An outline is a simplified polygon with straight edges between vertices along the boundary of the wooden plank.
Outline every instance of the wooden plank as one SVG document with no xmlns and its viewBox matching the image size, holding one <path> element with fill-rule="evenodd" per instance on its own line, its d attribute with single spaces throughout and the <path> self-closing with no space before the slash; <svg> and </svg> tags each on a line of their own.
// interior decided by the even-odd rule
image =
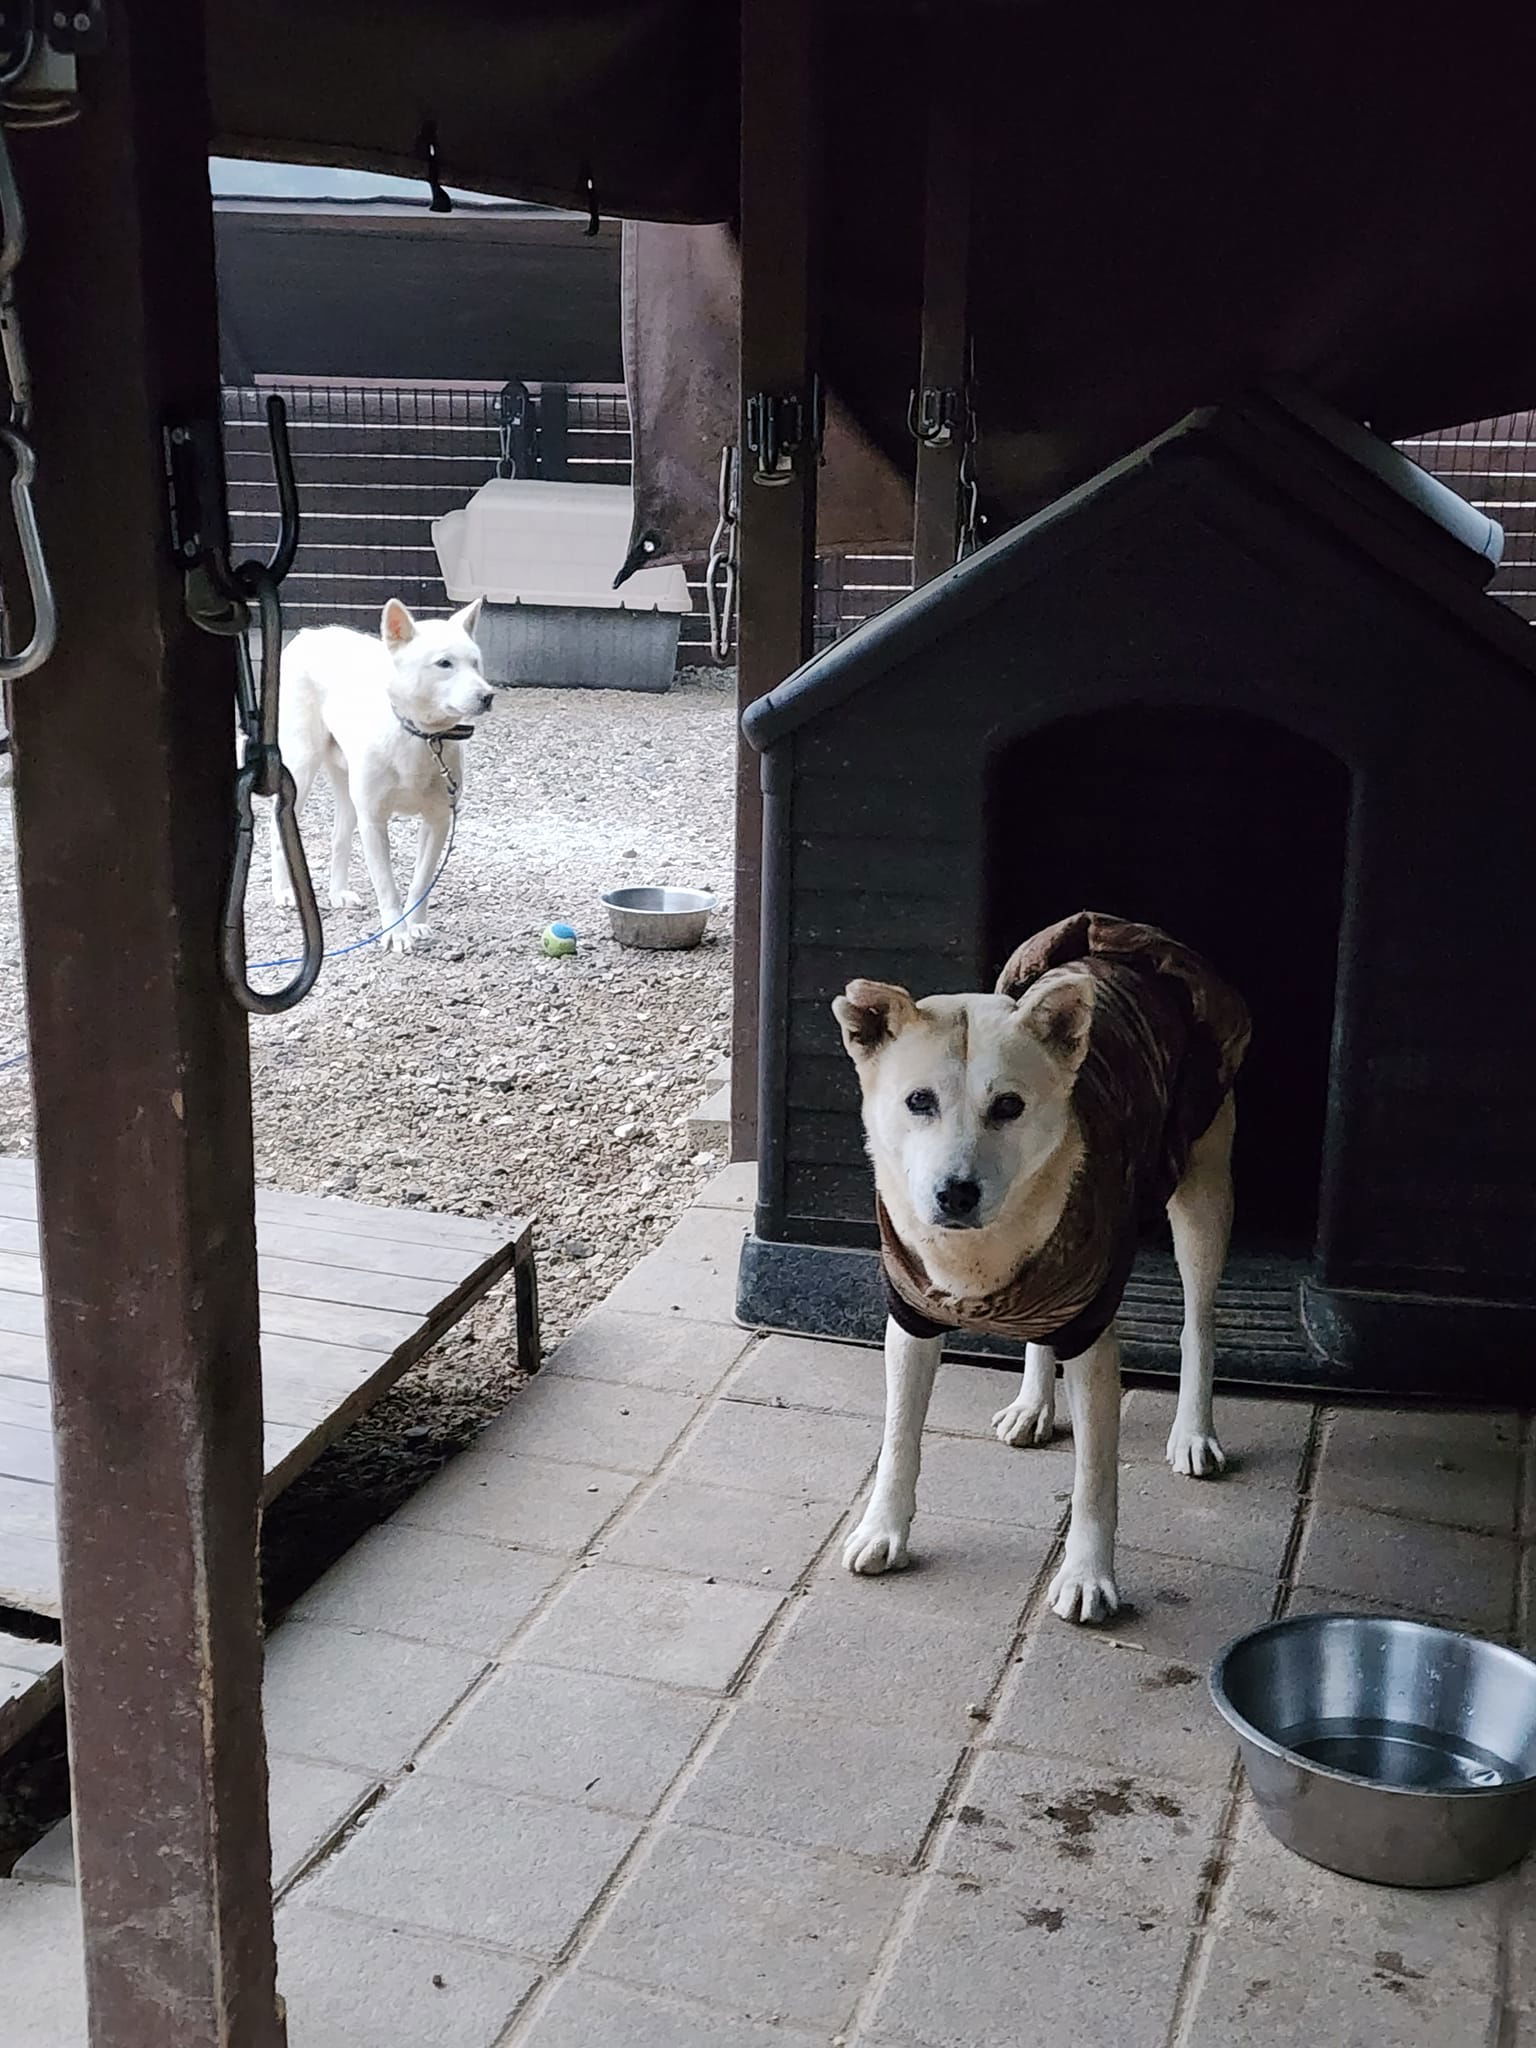
<svg viewBox="0 0 1536 2048">
<path fill-rule="evenodd" d="M 817 370 L 818 282 L 814 233 L 820 189 L 821 19 L 815 0 L 744 0 L 740 10 L 740 399 L 744 406 L 758 393 L 810 399 Z M 740 713 L 792 673 L 811 653 L 813 641 L 818 449 L 804 446 L 790 475 L 769 487 L 754 483 L 744 421 L 740 432 L 743 472 L 739 529 L 740 581 L 737 696 Z M 738 731 L 735 827 L 731 1128 L 732 1160 L 756 1157 L 761 962 L 762 806 L 759 758 Z"/>
<path fill-rule="evenodd" d="M 62 1697 L 62 1651 L 55 1645 L 35 1642 L 0 1631 L 0 1754 L 18 1741 L 59 1704 Z"/>
<path fill-rule="evenodd" d="M 48 1293 L 66 1673 L 89 2044 L 103 2048 L 283 2048 L 272 1927 L 257 1549 L 262 1463 L 247 1032 L 221 983 L 215 937 L 233 844 L 232 647 L 193 626 L 169 540 L 161 433 L 173 415 L 220 416 L 203 9 L 197 0 L 114 10 L 110 34 L 82 77 L 84 117 L 63 127 L 10 138 L 34 251 L 24 291 L 29 352 L 48 369 L 49 401 L 37 407 L 38 504 L 64 629 L 50 669 L 11 694 L 17 857 Z M 36 1538 L 24 1525 L 0 1550 L 6 1572 Z"/>
<path fill-rule="evenodd" d="M 51 1419 L 45 1420 L 42 1427 L 0 1419 L 0 1476 L 22 1480 L 52 1488 L 55 1479 Z"/>
</svg>

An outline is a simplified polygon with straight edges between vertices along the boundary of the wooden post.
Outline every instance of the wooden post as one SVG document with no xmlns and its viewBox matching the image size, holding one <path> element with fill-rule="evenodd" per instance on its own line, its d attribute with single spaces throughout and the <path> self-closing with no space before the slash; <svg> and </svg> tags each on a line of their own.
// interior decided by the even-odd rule
<svg viewBox="0 0 1536 2048">
<path fill-rule="evenodd" d="M 923 294 L 920 392 L 953 393 L 962 406 L 966 376 L 970 210 L 970 134 L 954 67 L 945 67 L 936 79 L 930 105 L 925 188 Z M 918 441 L 914 522 L 914 584 L 922 584 L 955 564 L 959 515 L 959 470 L 965 427 L 963 408 L 944 443 Z"/>
<path fill-rule="evenodd" d="M 537 474 L 545 480 L 566 480 L 568 476 L 568 387 L 563 383 L 545 383 L 540 384 L 538 397 Z"/>
<path fill-rule="evenodd" d="M 809 408 L 816 365 L 815 215 L 819 180 L 819 11 L 815 0 L 741 0 L 740 397 L 744 409 L 756 395 L 798 398 Z M 812 441 L 802 446 L 789 475 L 771 487 L 754 482 L 743 417 L 737 706 L 741 710 L 776 686 L 807 658 L 812 648 L 818 451 Z M 759 757 L 738 734 L 735 870 L 734 993 L 731 1082 L 731 1156 L 736 1161 L 756 1154 L 761 911 L 762 811 Z"/>
<path fill-rule="evenodd" d="M 12 139 L 31 232 L 17 289 L 36 383 L 39 512 L 59 598 L 62 637 L 51 665 L 13 690 L 18 850 L 55 1424 L 64 1647 L 91 2048 L 283 2048 L 274 1969 L 257 1570 L 261 1426 L 246 1024 L 219 983 L 216 934 L 232 841 L 232 647 L 191 627 L 170 553 L 160 430 L 168 408 L 218 418 L 219 386 L 200 0 L 114 7 L 106 51 L 81 64 L 83 112 L 71 126 Z"/>
</svg>

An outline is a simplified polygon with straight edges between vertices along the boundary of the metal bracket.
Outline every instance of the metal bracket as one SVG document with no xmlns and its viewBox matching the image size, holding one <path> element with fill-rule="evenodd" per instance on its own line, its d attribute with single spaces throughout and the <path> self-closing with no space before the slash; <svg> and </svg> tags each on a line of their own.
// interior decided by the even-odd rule
<svg viewBox="0 0 1536 2048">
<path fill-rule="evenodd" d="M 176 564 L 185 571 L 212 556 L 222 562 L 229 558 L 230 536 L 224 488 L 222 446 L 218 427 L 204 417 L 166 422 L 163 433 L 171 548 Z"/>
<path fill-rule="evenodd" d="M 54 50 L 63 55 L 98 52 L 107 42 L 106 0 L 46 0 L 42 11 L 46 17 L 47 41 Z"/>
<path fill-rule="evenodd" d="M 795 473 L 797 460 L 808 451 L 819 455 L 823 430 L 823 406 L 820 381 L 815 379 L 808 394 L 755 392 L 745 400 L 745 442 L 752 459 L 752 482 L 771 487 L 789 482 Z"/>
<path fill-rule="evenodd" d="M 908 409 L 908 427 L 914 438 L 923 445 L 937 447 L 947 445 L 952 439 L 962 415 L 962 397 L 958 388 L 952 387 L 927 387 L 911 392 Z"/>
</svg>

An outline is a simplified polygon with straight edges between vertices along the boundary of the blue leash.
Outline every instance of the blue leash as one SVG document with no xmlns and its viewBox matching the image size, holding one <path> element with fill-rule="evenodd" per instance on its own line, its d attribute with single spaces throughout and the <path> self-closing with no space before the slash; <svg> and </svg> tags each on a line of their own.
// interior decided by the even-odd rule
<svg viewBox="0 0 1536 2048">
<path fill-rule="evenodd" d="M 328 960 L 348 956 L 379 942 L 385 935 L 410 919 L 425 903 L 435 889 L 447 867 L 456 839 L 457 809 L 451 815 L 449 838 L 438 868 L 420 897 L 388 925 L 345 946 L 327 951 L 323 957 Z M 297 965 L 301 955 L 249 963 L 251 972 Z M 0 1073 L 28 1062 L 29 1054 L 24 1050 L 0 1060 Z"/>
</svg>

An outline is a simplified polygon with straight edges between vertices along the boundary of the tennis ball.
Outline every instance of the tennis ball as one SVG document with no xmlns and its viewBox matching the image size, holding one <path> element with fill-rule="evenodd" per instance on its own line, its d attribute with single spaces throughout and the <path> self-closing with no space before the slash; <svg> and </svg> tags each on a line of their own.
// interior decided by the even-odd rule
<svg viewBox="0 0 1536 2048">
<path fill-rule="evenodd" d="M 574 954 L 577 948 L 577 934 L 571 926 L 565 923 L 553 923 L 545 931 L 541 940 L 543 952 L 550 957 L 559 957 Z"/>
</svg>

